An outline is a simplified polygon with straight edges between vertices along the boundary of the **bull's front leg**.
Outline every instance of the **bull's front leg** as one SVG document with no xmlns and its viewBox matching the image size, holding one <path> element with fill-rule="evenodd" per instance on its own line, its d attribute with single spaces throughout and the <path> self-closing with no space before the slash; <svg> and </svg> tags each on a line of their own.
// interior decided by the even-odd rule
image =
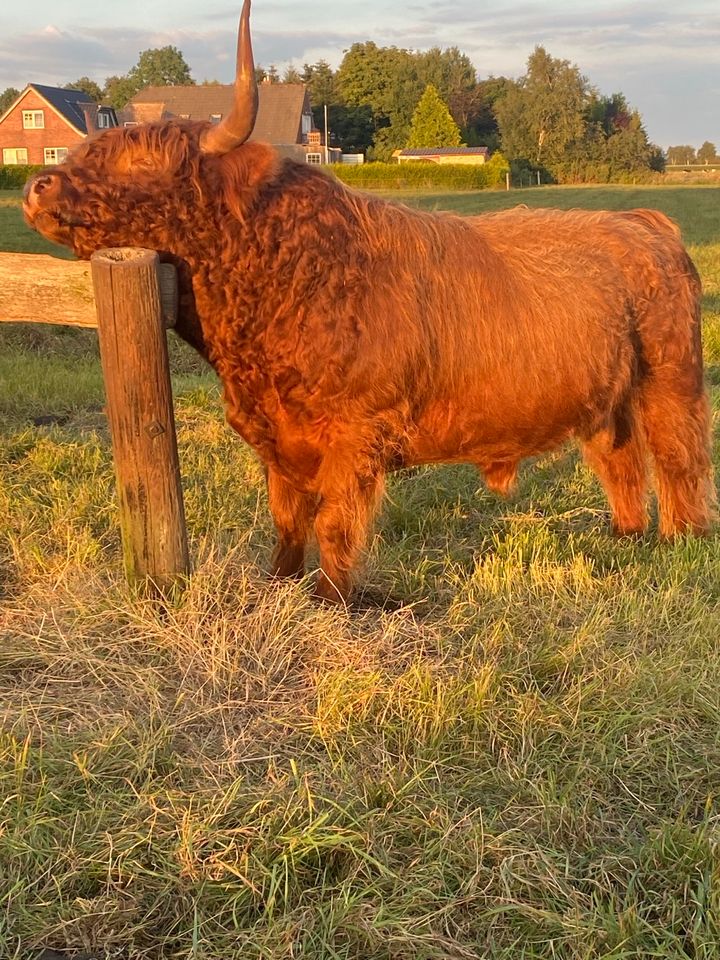
<svg viewBox="0 0 720 960">
<path fill-rule="evenodd" d="M 367 467 L 357 472 L 358 462 L 348 451 L 342 459 L 336 456 L 324 464 L 320 500 L 315 520 L 315 529 L 320 555 L 320 569 L 315 590 L 316 598 L 336 603 L 347 601 L 351 593 L 354 569 L 367 540 L 371 522 L 384 489 L 384 473 L 378 468 Z"/>
<path fill-rule="evenodd" d="M 276 528 L 278 540 L 271 560 L 271 571 L 273 575 L 282 578 L 299 578 L 303 576 L 306 544 L 311 533 L 317 507 L 317 495 L 300 492 L 295 488 L 273 467 L 269 466 L 266 473 L 269 505 Z"/>
</svg>

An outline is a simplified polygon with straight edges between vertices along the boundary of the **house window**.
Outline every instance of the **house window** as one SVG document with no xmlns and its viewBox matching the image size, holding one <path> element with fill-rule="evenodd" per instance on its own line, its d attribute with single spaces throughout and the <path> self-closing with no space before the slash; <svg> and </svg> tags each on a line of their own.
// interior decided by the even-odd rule
<svg viewBox="0 0 720 960">
<path fill-rule="evenodd" d="M 311 132 L 312 126 L 313 118 L 311 114 L 302 113 L 301 122 L 301 131 L 304 136 L 306 136 Z"/>
<path fill-rule="evenodd" d="M 322 163 L 322 153 L 307 153 L 306 158 L 306 162 L 309 164 L 318 164 L 318 165 Z"/>
<path fill-rule="evenodd" d="M 28 156 L 26 148 L 7 148 L 3 150 L 3 164 L 8 165 L 24 165 L 28 163 Z"/>
<path fill-rule="evenodd" d="M 212 123 L 218 123 L 220 122 L 222 118 L 222 114 L 218 113 L 210 115 L 210 119 Z"/>
<path fill-rule="evenodd" d="M 44 113 L 42 110 L 34 111 L 23 111 L 22 116 L 24 129 L 44 129 Z"/>
<path fill-rule="evenodd" d="M 138 122 L 134 121 L 125 121 L 124 123 L 124 127 L 128 128 L 130 127 L 134 127 L 138 125 Z"/>
<path fill-rule="evenodd" d="M 97 119 L 98 129 L 105 129 L 110 127 L 110 118 L 109 114 L 102 112 L 98 112 Z"/>
<path fill-rule="evenodd" d="M 60 163 L 65 160 L 68 154 L 68 148 L 62 147 L 46 147 L 44 150 L 44 163 L 47 165 Z"/>
</svg>

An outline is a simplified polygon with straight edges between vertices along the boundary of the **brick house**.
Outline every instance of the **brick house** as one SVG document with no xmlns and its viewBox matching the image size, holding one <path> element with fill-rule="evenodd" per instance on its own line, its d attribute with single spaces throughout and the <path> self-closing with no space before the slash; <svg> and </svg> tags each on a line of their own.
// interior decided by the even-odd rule
<svg viewBox="0 0 720 960">
<path fill-rule="evenodd" d="M 53 164 L 63 161 L 70 149 L 85 139 L 92 131 L 118 125 L 113 108 L 98 105 L 83 91 L 69 90 L 37 84 L 29 84 L 7 111 L 0 118 L 0 159 L 3 164 Z"/>
<path fill-rule="evenodd" d="M 308 91 L 303 84 L 260 83 L 257 120 L 250 140 L 272 144 L 281 155 L 311 163 L 324 163 L 326 158 L 321 132 L 314 128 Z M 231 111 L 234 100 L 234 85 L 207 84 L 182 86 L 156 86 L 140 91 L 118 115 L 119 124 L 130 125 L 166 119 L 206 120 L 218 122 Z M 339 160 L 341 151 L 336 148 L 328 148 L 328 162 Z"/>
</svg>

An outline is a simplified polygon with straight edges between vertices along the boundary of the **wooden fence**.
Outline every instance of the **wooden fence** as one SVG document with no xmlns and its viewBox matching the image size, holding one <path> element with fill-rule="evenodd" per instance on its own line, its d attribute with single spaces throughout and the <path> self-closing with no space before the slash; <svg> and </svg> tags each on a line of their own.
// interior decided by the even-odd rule
<svg viewBox="0 0 720 960">
<path fill-rule="evenodd" d="M 129 581 L 161 594 L 176 588 L 190 572 L 165 329 L 174 325 L 177 314 L 177 281 L 173 266 L 161 265 L 156 252 L 137 248 L 120 248 L 96 251 L 89 264 L 37 255 L 0 253 L 0 322 L 52 323 L 97 328 L 114 457 L 125 568 Z"/>
</svg>

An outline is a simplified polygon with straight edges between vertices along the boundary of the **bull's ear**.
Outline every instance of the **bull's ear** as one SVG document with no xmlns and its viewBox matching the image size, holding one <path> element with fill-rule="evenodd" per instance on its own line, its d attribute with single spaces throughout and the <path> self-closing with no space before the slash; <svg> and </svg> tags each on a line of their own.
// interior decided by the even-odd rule
<svg viewBox="0 0 720 960">
<path fill-rule="evenodd" d="M 277 174 L 280 161 L 275 151 L 268 146 L 258 143 L 247 143 L 241 147 L 217 158 L 222 179 L 225 199 L 232 213 L 240 220 L 244 220 L 246 213 L 253 203 L 254 198 L 264 183 L 270 180 Z"/>
</svg>

